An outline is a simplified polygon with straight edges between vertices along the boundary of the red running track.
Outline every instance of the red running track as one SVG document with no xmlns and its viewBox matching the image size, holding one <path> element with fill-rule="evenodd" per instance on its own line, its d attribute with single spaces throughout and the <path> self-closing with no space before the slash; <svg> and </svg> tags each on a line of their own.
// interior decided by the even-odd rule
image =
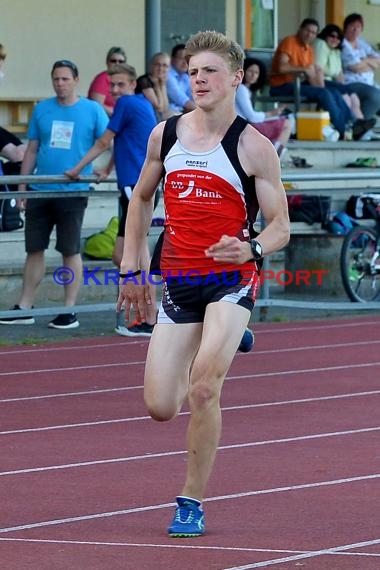
<svg viewBox="0 0 380 570">
<path fill-rule="evenodd" d="M 173 513 L 173 501 L 183 482 L 185 470 L 185 431 L 188 418 L 186 409 L 175 421 L 160 425 L 148 418 L 142 400 L 142 380 L 147 341 L 112 337 L 33 347 L 1 347 L 0 354 L 0 568 L 4 570 L 142 570 L 147 568 L 193 570 L 237 570 L 270 567 L 282 569 L 329 570 L 379 570 L 380 562 L 380 319 L 377 315 L 352 319 L 256 325 L 256 345 L 253 353 L 236 355 L 223 390 L 223 435 L 205 503 L 207 534 L 200 539 L 168 539 L 166 529 Z"/>
</svg>

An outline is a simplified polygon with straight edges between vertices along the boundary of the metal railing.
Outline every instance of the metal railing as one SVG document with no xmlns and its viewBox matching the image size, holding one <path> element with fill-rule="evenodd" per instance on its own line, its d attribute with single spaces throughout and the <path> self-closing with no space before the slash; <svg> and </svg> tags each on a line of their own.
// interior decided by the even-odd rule
<svg viewBox="0 0 380 570">
<path fill-rule="evenodd" d="M 343 311 L 357 311 L 380 310 L 380 302 L 356 303 L 349 301 L 330 302 L 326 301 L 322 302 L 298 301 L 286 299 L 271 298 L 268 284 L 265 280 L 261 288 L 260 298 L 256 302 L 256 306 L 263 310 L 272 307 L 294 308 L 305 309 Z M 352 171 L 344 172 L 336 170 L 322 171 L 316 170 L 312 172 L 288 172 L 282 174 L 282 182 L 296 182 L 350 180 L 380 180 L 380 171 Z M 63 175 L 47 176 L 39 176 L 35 175 L 21 176 L 7 175 L 0 178 L 1 184 L 15 185 L 20 184 L 42 184 L 77 183 Z M 33 191 L 33 198 L 44 198 L 48 196 L 61 197 L 88 196 L 86 197 L 118 195 L 119 190 L 97 190 L 93 188 L 88 191 Z M 76 305 L 74 310 L 78 313 L 107 311 L 115 309 L 115 303 L 92 304 Z M 33 309 L 33 315 L 48 315 L 71 312 L 73 308 L 62 306 L 47 308 Z M 31 192 L 8 192 L 5 194 L 1 193 L 1 198 L 31 198 Z M 98 184 L 97 178 L 93 175 L 81 177 L 80 182 L 92 184 Z M 0 311 L 0 318 L 14 316 L 14 310 Z M 311 191 L 315 192 L 315 188 L 296 188 L 291 192 L 304 193 Z M 270 267 L 270 258 L 265 258 L 263 268 L 268 271 Z M 31 311 L 19 310 L 17 316 L 27 316 Z M 100 183 L 115 183 L 116 179 L 110 177 Z M 329 191 L 334 193 L 334 187 Z"/>
</svg>

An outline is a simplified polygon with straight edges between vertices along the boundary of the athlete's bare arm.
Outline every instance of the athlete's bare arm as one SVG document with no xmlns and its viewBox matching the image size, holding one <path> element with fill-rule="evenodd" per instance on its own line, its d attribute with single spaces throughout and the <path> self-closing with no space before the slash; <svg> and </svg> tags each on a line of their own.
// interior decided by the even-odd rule
<svg viewBox="0 0 380 570">
<path fill-rule="evenodd" d="M 153 210 L 153 198 L 162 176 L 162 165 L 160 153 L 163 128 L 164 124 L 160 123 L 153 129 L 148 142 L 147 155 L 137 183 L 133 191 L 128 210 L 123 255 L 120 267 L 120 274 L 129 274 L 140 269 L 140 261 L 151 222 Z M 129 279 L 121 278 L 119 296 L 117 306 L 119 312 L 124 305 L 126 321 L 129 319 L 130 309 L 133 305 L 136 318 L 142 321 L 146 319 L 146 305 L 151 303 L 151 299 L 148 284 L 148 275 L 142 276 L 140 275 Z"/>
</svg>

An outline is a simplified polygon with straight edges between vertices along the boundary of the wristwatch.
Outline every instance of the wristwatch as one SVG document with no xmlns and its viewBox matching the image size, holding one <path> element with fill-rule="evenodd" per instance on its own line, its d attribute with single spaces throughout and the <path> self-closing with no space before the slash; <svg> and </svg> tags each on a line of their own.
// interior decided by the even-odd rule
<svg viewBox="0 0 380 570">
<path fill-rule="evenodd" d="M 256 261 L 260 260 L 263 256 L 263 249 L 260 243 L 254 239 L 253 238 L 250 242 L 251 249 L 254 261 L 255 260 Z"/>
</svg>

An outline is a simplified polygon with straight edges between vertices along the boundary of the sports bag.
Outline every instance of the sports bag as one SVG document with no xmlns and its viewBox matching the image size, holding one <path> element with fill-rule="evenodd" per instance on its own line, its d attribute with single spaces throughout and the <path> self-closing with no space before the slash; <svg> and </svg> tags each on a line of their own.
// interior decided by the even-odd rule
<svg viewBox="0 0 380 570">
<path fill-rule="evenodd" d="M 311 225 L 315 223 L 320 223 L 322 227 L 326 227 L 329 219 L 331 200 L 329 196 L 302 194 L 297 194 L 293 195 L 287 195 L 290 222 L 304 222 Z"/>
<path fill-rule="evenodd" d="M 16 204 L 16 200 L 14 197 L 10 198 L 5 198 L 5 195 L 9 192 L 9 188 L 5 183 L 0 186 L 0 231 L 4 232 L 7 231 L 13 231 L 19 229 L 23 227 L 23 221 L 20 215 L 20 212 Z M 1 160 L 0 163 L 0 176 L 3 175 L 3 170 Z"/>
<path fill-rule="evenodd" d="M 348 215 L 355 219 L 374 219 L 374 214 L 373 209 L 375 204 L 380 204 L 380 193 L 363 193 L 359 195 L 352 195 L 348 200 L 346 204 L 346 211 Z"/>
<path fill-rule="evenodd" d="M 358 223 L 346 213 L 343 211 L 339 211 L 334 214 L 331 220 L 327 224 L 326 228 L 331 234 L 338 235 L 345 235 Z"/>
<path fill-rule="evenodd" d="M 114 216 L 109 221 L 105 229 L 88 237 L 85 241 L 84 249 L 83 253 L 88 257 L 92 259 L 112 259 L 112 255 L 115 244 L 118 231 L 119 222 L 118 217 Z"/>
</svg>

